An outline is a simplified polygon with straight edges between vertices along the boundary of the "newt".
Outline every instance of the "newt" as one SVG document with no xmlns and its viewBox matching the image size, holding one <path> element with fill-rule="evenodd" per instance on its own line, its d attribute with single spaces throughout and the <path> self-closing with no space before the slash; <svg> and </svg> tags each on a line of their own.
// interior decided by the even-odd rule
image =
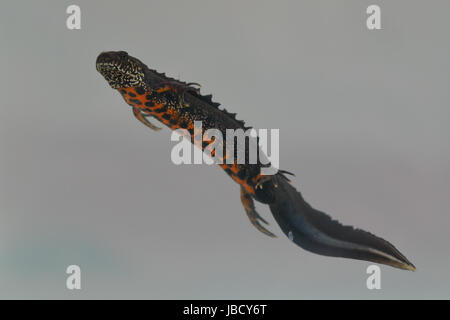
<svg viewBox="0 0 450 320">
<path fill-rule="evenodd" d="M 397 268 L 414 271 L 416 267 L 389 242 L 369 232 L 350 226 L 343 225 L 326 214 L 310 206 L 290 183 L 287 171 L 279 170 L 275 175 L 264 175 L 260 172 L 264 165 L 261 161 L 251 164 L 239 164 L 235 158 L 230 161 L 223 161 L 220 165 L 229 176 L 240 185 L 240 195 L 243 206 L 250 221 L 259 231 L 271 237 L 276 236 L 263 225 L 268 223 L 256 212 L 254 200 L 268 205 L 276 221 L 285 235 L 296 244 L 306 250 L 321 255 L 370 261 L 387 265 Z M 96 61 L 96 69 L 106 80 L 113 89 L 117 90 L 132 110 L 134 117 L 150 129 L 157 131 L 162 129 L 151 122 L 154 118 L 171 129 L 187 129 L 193 142 L 199 139 L 194 134 L 194 121 L 202 121 L 202 130 L 217 129 L 225 134 L 226 129 L 248 129 L 244 122 L 236 118 L 236 114 L 220 108 L 220 104 L 212 101 L 212 95 L 201 95 L 198 83 L 187 83 L 170 77 L 149 68 L 139 60 L 122 51 L 101 52 Z M 225 152 L 222 160 L 237 155 Z M 210 143 L 203 141 L 199 145 L 203 150 Z"/>
</svg>

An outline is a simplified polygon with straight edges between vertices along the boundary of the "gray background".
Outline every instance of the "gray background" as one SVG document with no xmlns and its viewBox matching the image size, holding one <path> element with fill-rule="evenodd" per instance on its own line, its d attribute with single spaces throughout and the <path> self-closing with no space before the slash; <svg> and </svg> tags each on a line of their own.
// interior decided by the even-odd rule
<svg viewBox="0 0 450 320">
<path fill-rule="evenodd" d="M 291 298 L 450 298 L 449 217 L 450 166 L 449 127 L 450 78 L 449 1 L 209 1 L 3 1 L 0 16 L 1 117 L 0 132 L 0 298 Z M 395 244 L 419 269 L 414 273 L 382 266 L 382 290 L 366 290 L 366 262 L 323 257 L 301 250 L 283 236 L 266 206 L 258 206 L 260 213 L 270 221 L 270 229 L 281 237 L 271 240 L 251 226 L 239 201 L 239 187 L 216 166 L 175 166 L 170 160 L 170 130 L 155 133 L 136 121 L 122 99 L 95 70 L 95 58 L 103 50 L 126 50 L 153 68 L 177 78 L 202 83 L 202 91 L 257 128 L 280 128 L 280 167 L 297 173 L 294 184 L 311 204 L 347 224 L 355 225 L 380 235 Z M 366 7 L 375 2 L 382 7 L 382 31 L 370 31 L 365 27 Z M 66 266 L 77 263 L 82 269 L 82 291 L 70 291 L 65 288 Z M 74 2 L 82 7 L 82 29 L 71 31 L 66 28 L 66 7 Z"/>
</svg>

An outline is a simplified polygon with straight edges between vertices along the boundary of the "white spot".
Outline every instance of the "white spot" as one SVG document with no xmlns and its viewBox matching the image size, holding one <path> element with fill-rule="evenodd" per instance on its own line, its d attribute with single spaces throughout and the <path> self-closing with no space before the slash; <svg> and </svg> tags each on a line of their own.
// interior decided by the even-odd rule
<svg viewBox="0 0 450 320">
<path fill-rule="evenodd" d="M 294 239 L 294 237 L 292 231 L 289 231 L 288 233 L 288 237 L 292 242 Z"/>
</svg>

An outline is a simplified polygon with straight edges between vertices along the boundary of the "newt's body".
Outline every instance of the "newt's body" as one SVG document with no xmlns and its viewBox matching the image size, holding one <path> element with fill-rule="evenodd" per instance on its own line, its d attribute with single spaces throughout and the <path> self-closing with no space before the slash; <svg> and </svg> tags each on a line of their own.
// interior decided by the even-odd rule
<svg viewBox="0 0 450 320">
<path fill-rule="evenodd" d="M 307 250 L 324 255 L 366 260 L 387 264 L 398 268 L 414 270 L 414 266 L 390 243 L 365 231 L 342 225 L 325 214 L 314 209 L 305 202 L 300 194 L 289 184 L 289 180 L 285 177 L 285 171 L 281 171 L 273 176 L 261 176 L 261 169 L 264 165 L 259 162 L 255 164 L 238 164 L 234 160 L 232 164 L 227 164 L 226 158 L 237 156 L 225 150 L 221 166 L 241 187 L 241 200 L 252 224 L 262 232 L 270 236 L 275 236 L 259 223 L 266 221 L 255 211 L 253 199 L 269 205 L 273 215 L 285 234 L 294 242 Z M 173 79 L 150 69 L 137 59 L 130 56 L 125 52 L 103 52 L 97 59 L 96 67 L 114 89 L 118 90 L 125 100 L 132 108 L 134 116 L 145 125 L 154 130 L 161 129 L 149 122 L 148 117 L 156 119 L 172 129 L 187 129 L 193 142 L 202 143 L 203 150 L 210 142 L 202 142 L 194 134 L 194 121 L 202 121 L 202 130 L 217 129 L 221 131 L 224 138 L 226 129 L 247 129 L 243 121 L 237 120 L 234 114 L 218 108 L 219 104 L 211 101 L 211 96 L 202 96 L 194 85 Z"/>
<path fill-rule="evenodd" d="M 135 87 L 121 87 L 117 89 L 122 95 L 126 102 L 133 108 L 133 112 L 137 119 L 154 130 L 161 129 L 150 123 L 147 117 L 151 117 L 155 118 L 173 130 L 180 129 L 184 129 L 188 130 L 191 136 L 191 141 L 198 141 L 194 135 L 194 121 L 202 121 L 202 135 L 209 129 L 217 129 L 221 130 L 225 141 L 226 134 L 225 129 L 246 129 L 243 122 L 235 119 L 235 114 L 231 114 L 218 109 L 219 104 L 212 102 L 210 96 L 200 96 L 195 88 L 183 83 L 172 80 L 155 88 Z M 224 153 L 221 166 L 226 172 L 248 192 L 255 195 L 255 188 L 259 175 L 259 165 L 246 166 L 238 164 L 226 164 L 226 153 Z M 202 150 L 210 143 L 205 141 L 201 146 Z"/>
</svg>

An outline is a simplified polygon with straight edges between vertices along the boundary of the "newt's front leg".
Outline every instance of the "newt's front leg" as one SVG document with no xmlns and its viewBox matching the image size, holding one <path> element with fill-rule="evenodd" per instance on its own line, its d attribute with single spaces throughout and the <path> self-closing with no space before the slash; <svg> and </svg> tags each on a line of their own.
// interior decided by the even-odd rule
<svg viewBox="0 0 450 320">
<path fill-rule="evenodd" d="M 133 107 L 133 113 L 136 118 L 145 125 L 153 130 L 158 131 L 162 129 L 161 127 L 158 127 L 149 122 L 146 118 L 146 117 L 139 108 Z"/>
<path fill-rule="evenodd" d="M 241 200 L 246 212 L 248 217 L 250 221 L 258 230 L 267 235 L 271 237 L 276 237 L 276 235 L 275 235 L 269 231 L 263 226 L 261 225 L 260 221 L 261 221 L 266 224 L 268 224 L 268 222 L 261 217 L 256 211 L 255 209 L 254 202 L 250 193 L 249 193 L 242 187 L 241 186 L 240 197 L 241 195 Z"/>
</svg>

